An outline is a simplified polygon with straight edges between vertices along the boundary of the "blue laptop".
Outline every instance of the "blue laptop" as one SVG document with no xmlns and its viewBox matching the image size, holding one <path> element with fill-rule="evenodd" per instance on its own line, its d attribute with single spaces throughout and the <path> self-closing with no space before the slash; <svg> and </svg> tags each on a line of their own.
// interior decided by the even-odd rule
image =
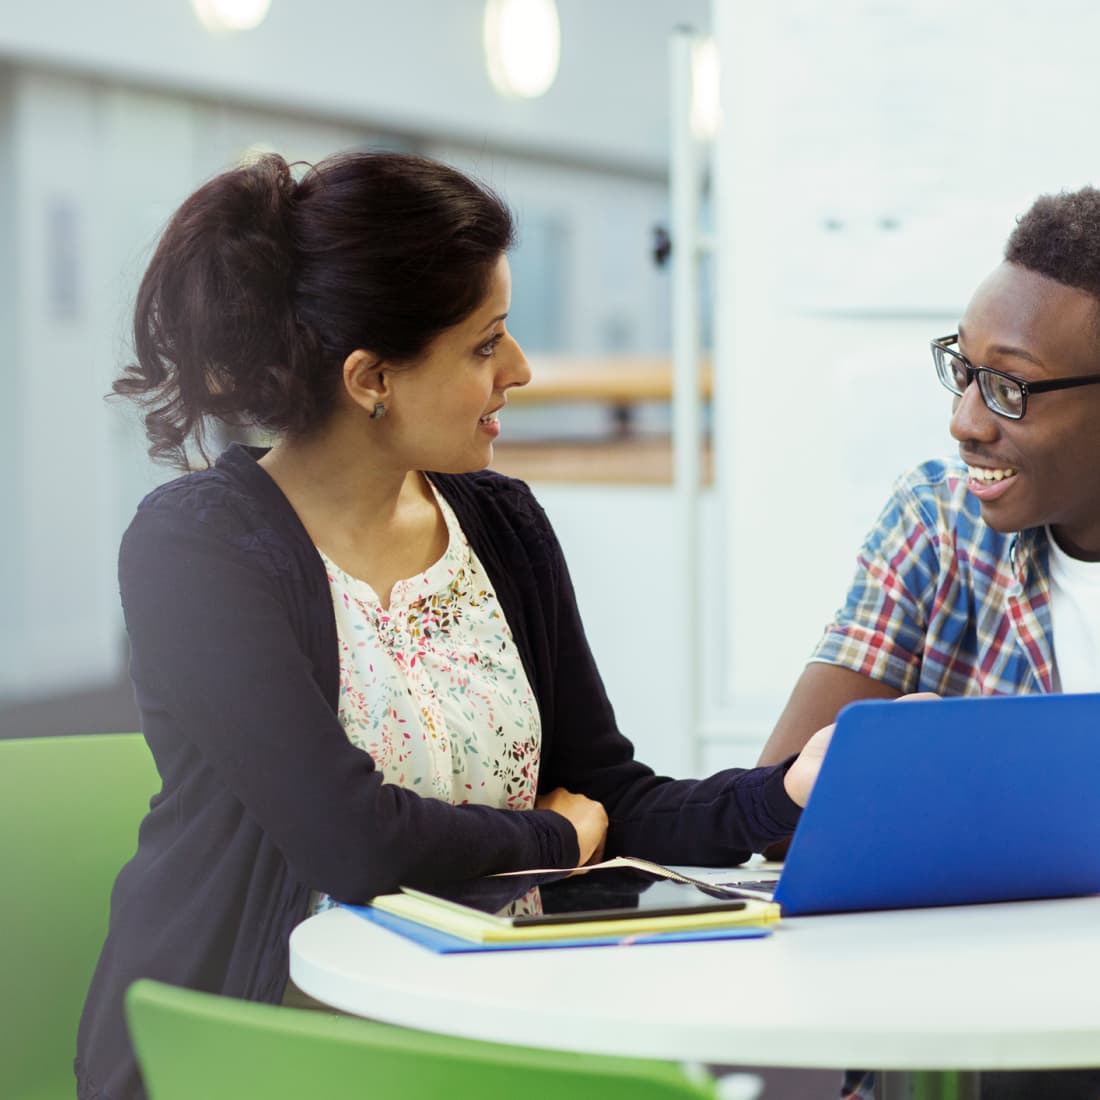
<svg viewBox="0 0 1100 1100">
<path fill-rule="evenodd" d="M 1100 693 L 855 703 L 842 710 L 826 759 L 794 837 L 773 895 L 786 915 L 995 902 L 1100 893 Z"/>
</svg>

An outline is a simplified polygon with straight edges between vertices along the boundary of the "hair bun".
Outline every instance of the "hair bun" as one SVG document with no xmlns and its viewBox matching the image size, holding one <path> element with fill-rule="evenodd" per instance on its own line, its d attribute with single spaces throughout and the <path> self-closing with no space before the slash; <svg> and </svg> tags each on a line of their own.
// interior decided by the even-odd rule
<svg viewBox="0 0 1100 1100">
<path fill-rule="evenodd" d="M 257 200 L 265 203 L 274 215 L 281 215 L 293 201 L 297 187 L 289 163 L 279 154 L 272 151 L 243 156 L 237 171 L 240 175 L 253 183 Z"/>
<path fill-rule="evenodd" d="M 283 284 L 284 294 L 293 266 L 293 244 L 290 222 L 297 184 L 285 159 L 277 153 L 264 153 L 243 163 L 237 170 L 222 177 L 226 185 L 221 212 L 225 220 L 222 239 L 227 244 L 235 240 L 240 242 L 241 250 L 227 254 L 227 259 L 236 258 L 257 277 L 263 278 L 263 269 L 267 267 L 272 278 Z M 264 247 L 263 236 L 270 238 L 269 246 Z M 277 288 L 270 284 L 266 289 L 270 291 Z"/>
</svg>

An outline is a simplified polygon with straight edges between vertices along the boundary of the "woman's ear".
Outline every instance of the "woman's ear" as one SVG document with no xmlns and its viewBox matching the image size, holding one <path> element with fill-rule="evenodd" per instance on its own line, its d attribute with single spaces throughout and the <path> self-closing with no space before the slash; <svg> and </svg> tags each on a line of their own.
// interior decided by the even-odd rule
<svg viewBox="0 0 1100 1100">
<path fill-rule="evenodd" d="M 390 388 L 383 359 L 363 349 L 356 349 L 346 359 L 343 366 L 344 390 L 352 401 L 369 413 L 373 413 L 379 405 L 384 406 L 390 395 Z"/>
</svg>

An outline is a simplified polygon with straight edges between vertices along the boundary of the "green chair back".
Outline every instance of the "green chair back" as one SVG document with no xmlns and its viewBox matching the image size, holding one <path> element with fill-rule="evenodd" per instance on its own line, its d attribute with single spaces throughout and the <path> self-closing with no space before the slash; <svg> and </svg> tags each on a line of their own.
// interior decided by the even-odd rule
<svg viewBox="0 0 1100 1100">
<path fill-rule="evenodd" d="M 110 890 L 117 872 L 136 849 L 138 825 L 160 783 L 148 746 L 138 733 L 0 740 L 0 980 L 4 1025 L 0 1030 L 0 1096 L 7 1100 L 72 1100 L 76 1092 L 72 1065 L 79 1016 L 107 928 Z"/>
<path fill-rule="evenodd" d="M 317 1097 L 381 1100 L 498 1100 L 566 1098 L 575 1100 L 715 1100 L 716 1092 L 710 1079 L 696 1080 L 670 1062 L 546 1051 L 443 1036 L 335 1014 L 256 1004 L 140 980 L 127 993 L 127 1019 L 150 1100 L 241 1100 L 246 1097 L 281 1100 Z"/>
</svg>

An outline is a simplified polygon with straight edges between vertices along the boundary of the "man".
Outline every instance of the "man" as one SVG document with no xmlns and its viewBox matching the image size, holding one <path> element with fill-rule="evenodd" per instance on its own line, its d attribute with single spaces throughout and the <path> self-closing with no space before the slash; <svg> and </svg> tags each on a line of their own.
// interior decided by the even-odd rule
<svg viewBox="0 0 1100 1100">
<path fill-rule="evenodd" d="M 928 462 L 902 477 L 860 550 L 855 577 L 843 607 L 830 624 L 797 684 L 760 758 L 763 765 L 795 752 L 848 702 L 928 690 L 945 696 L 1100 691 L 1100 191 L 1090 188 L 1039 198 L 1008 238 L 1004 261 L 977 287 L 956 333 L 932 341 L 932 357 L 940 382 L 955 395 L 950 430 L 960 447 L 958 460 Z M 996 1096 L 1100 1096 L 1100 1071 L 1075 1073 L 989 1075 Z"/>
<path fill-rule="evenodd" d="M 844 606 L 830 625 L 798 682 L 760 760 L 773 762 L 797 750 L 847 702 L 923 690 L 948 695 L 1100 690 L 1100 384 L 1100 190 L 1087 189 L 1039 199 L 1009 237 L 1004 260 L 977 289 L 954 336 L 933 341 L 933 359 L 941 382 L 955 394 L 950 431 L 959 444 L 959 460 L 927 462 L 902 478 L 860 551 L 857 572 Z"/>
</svg>

